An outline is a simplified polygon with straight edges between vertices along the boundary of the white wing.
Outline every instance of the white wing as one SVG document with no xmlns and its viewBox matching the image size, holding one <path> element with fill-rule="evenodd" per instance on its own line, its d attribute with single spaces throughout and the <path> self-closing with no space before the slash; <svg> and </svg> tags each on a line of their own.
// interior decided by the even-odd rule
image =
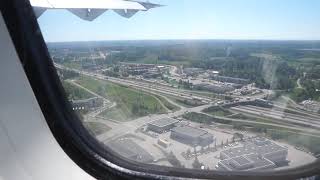
<svg viewBox="0 0 320 180">
<path fill-rule="evenodd" d="M 69 11 L 82 19 L 86 20 L 91 21 L 93 20 L 106 11 L 110 9 L 114 10 L 115 12 L 124 17 L 129 18 L 139 11 L 146 11 L 150 9 L 155 7 L 159 7 L 160 5 L 155 4 L 147 2 L 132 1 L 126 0 L 29 0 L 34 9 L 36 16 L 39 17 L 48 9 L 65 9 L 69 10 Z"/>
</svg>

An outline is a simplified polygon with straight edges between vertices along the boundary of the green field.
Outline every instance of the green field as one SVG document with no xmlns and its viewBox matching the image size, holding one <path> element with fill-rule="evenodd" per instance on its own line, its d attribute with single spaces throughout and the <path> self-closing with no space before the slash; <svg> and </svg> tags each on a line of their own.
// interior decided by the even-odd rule
<svg viewBox="0 0 320 180">
<path fill-rule="evenodd" d="M 166 113 L 165 109 L 157 99 L 151 95 L 123 86 L 108 82 L 94 79 L 86 77 L 81 77 L 77 82 L 83 86 L 108 99 L 112 101 L 117 103 L 117 106 L 114 108 L 106 111 L 100 114 L 101 116 L 112 119 L 121 121 L 125 121 L 134 119 L 151 114 L 155 114 Z"/>
<path fill-rule="evenodd" d="M 180 108 L 171 103 L 164 98 L 158 95 L 153 95 L 160 100 L 166 108 L 172 111 L 176 111 L 180 110 Z"/>
<path fill-rule="evenodd" d="M 80 88 L 74 85 L 69 82 L 65 81 L 62 81 L 62 84 L 68 96 L 69 101 L 70 100 L 74 100 L 87 99 L 93 97 L 94 97 L 94 96 L 83 89 Z"/>
</svg>

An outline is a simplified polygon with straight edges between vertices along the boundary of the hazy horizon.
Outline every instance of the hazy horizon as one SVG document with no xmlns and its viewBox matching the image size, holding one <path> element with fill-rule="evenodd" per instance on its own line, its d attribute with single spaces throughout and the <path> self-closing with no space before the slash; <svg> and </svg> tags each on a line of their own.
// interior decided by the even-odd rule
<svg viewBox="0 0 320 180">
<path fill-rule="evenodd" d="M 320 15 L 319 11 L 320 5 L 320 1 L 316 0 L 303 1 L 299 0 L 243 0 L 239 1 L 229 0 L 222 1 L 216 0 L 151 0 L 150 2 L 166 5 L 166 6 L 139 12 L 129 19 L 124 18 L 110 10 L 104 13 L 92 22 L 82 20 L 66 10 L 47 10 L 38 20 L 44 37 L 47 42 L 56 42 L 122 40 L 206 40 L 224 40 L 228 39 L 235 40 L 320 40 Z"/>
<path fill-rule="evenodd" d="M 257 41 L 266 42 L 320 42 L 320 39 L 311 40 L 305 39 L 307 40 L 289 39 L 118 39 L 120 40 L 115 39 L 113 40 L 93 40 L 67 41 L 44 41 L 47 43 L 75 43 L 80 42 L 78 43 L 93 42 L 116 42 L 135 41 L 244 41 L 253 42 Z"/>
</svg>

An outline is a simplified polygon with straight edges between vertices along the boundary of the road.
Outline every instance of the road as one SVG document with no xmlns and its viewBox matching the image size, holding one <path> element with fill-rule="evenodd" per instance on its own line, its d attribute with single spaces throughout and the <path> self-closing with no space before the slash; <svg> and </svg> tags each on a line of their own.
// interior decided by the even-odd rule
<svg viewBox="0 0 320 180">
<path fill-rule="evenodd" d="M 150 83 L 142 82 L 138 82 L 133 80 L 129 80 L 117 78 L 107 77 L 103 75 L 95 73 L 83 71 L 67 68 L 58 64 L 55 64 L 57 68 L 59 68 L 74 71 L 84 75 L 89 76 L 96 79 L 105 80 L 115 83 L 124 85 L 145 91 L 151 94 L 160 95 L 167 95 L 179 97 L 189 99 L 197 98 L 202 99 L 205 101 L 211 102 L 214 100 L 206 96 L 191 96 L 190 91 L 172 88 L 166 86 L 156 85 Z M 201 111 L 206 108 L 207 108 L 213 105 L 211 104 L 201 106 L 192 108 L 187 108 L 179 106 L 181 110 L 172 113 L 166 114 L 157 114 L 149 116 L 139 118 L 135 120 L 124 122 L 114 125 L 113 129 L 97 137 L 100 141 L 104 142 L 111 138 L 112 139 L 120 136 L 127 133 L 134 132 L 135 130 L 151 121 L 157 120 L 162 118 L 179 116 L 187 112 L 195 112 L 202 113 Z M 311 133 L 316 133 L 315 131 L 309 128 L 289 126 L 270 122 L 271 123 L 258 122 L 222 117 L 214 117 L 219 118 L 224 120 L 240 122 L 251 123 L 281 127 L 296 130 L 304 130 Z M 312 121 L 302 121 L 295 118 L 289 117 L 290 118 L 284 117 L 283 119 L 292 123 L 301 123 L 310 126 L 318 128 L 318 124 L 312 119 Z M 246 113 L 252 113 L 247 108 Z M 273 118 L 273 116 L 279 117 L 278 115 L 270 114 Z M 257 98 L 261 98 L 264 94 L 262 95 L 258 95 Z M 173 102 L 164 96 L 161 97 L 164 97 L 172 103 Z M 258 114 L 257 110 L 251 110 Z M 112 121 L 111 119 L 107 121 Z"/>
<path fill-rule="evenodd" d="M 198 95 L 194 95 L 192 91 L 174 88 L 166 86 L 160 84 L 156 84 L 147 82 L 143 82 L 134 80 L 121 79 L 121 78 L 108 77 L 104 75 L 96 73 L 83 71 L 77 69 L 71 68 L 66 67 L 59 64 L 55 63 L 56 68 L 63 69 L 76 72 L 80 74 L 92 77 L 96 79 L 102 80 L 106 80 L 114 83 L 123 85 L 135 88 L 138 88 L 145 91 L 159 93 L 172 96 L 174 97 L 192 100 L 195 99 L 200 99 L 207 102 L 211 102 L 215 98 L 210 98 L 206 96 L 197 94 Z"/>
<path fill-rule="evenodd" d="M 298 88 L 304 89 L 303 88 L 303 86 L 301 84 L 301 79 L 300 77 L 297 81 L 297 84 Z"/>
<path fill-rule="evenodd" d="M 214 118 L 228 121 L 239 122 L 254 124 L 265 125 L 285 128 L 294 130 L 295 131 L 297 130 L 302 131 L 307 135 L 315 136 L 316 137 L 320 137 L 320 135 L 315 135 L 315 133 L 318 133 L 318 130 L 310 129 L 312 128 L 297 127 L 289 125 L 283 125 L 278 123 L 274 123 L 270 122 L 271 123 L 263 122 L 258 122 L 246 120 L 236 119 L 224 117 L 213 116 L 209 114 L 205 113 L 201 111 L 207 108 L 212 106 L 210 105 L 204 105 L 199 107 L 187 108 L 172 113 L 166 114 L 161 114 L 142 117 L 135 120 L 120 123 L 115 127 L 111 130 L 105 133 L 98 136 L 97 137 L 98 140 L 102 142 L 106 143 L 109 141 L 119 137 L 125 134 L 132 133 L 133 133 L 140 127 L 148 123 L 149 122 L 157 120 L 164 118 L 171 118 L 175 117 L 180 116 L 187 112 L 194 112 L 204 114 L 206 115 Z M 105 122 L 110 122 L 107 120 L 105 120 Z"/>
<path fill-rule="evenodd" d="M 311 136 L 318 137 L 320 137 L 320 136 L 319 131 L 320 130 L 310 129 L 311 128 L 295 127 L 286 125 L 282 125 L 277 123 L 271 123 L 260 122 L 245 120 L 229 118 L 226 117 L 214 116 L 211 115 L 206 113 L 200 112 L 200 113 L 214 118 L 228 121 L 239 122 L 254 124 L 256 124 L 270 126 L 280 127 L 305 132 L 304 134 Z M 315 135 L 318 134 L 319 134 L 319 135 Z M 312 134 L 309 134 L 310 133 Z"/>
<path fill-rule="evenodd" d="M 300 110 L 304 110 L 309 112 L 308 113 L 318 116 L 316 115 L 320 115 L 318 113 L 311 111 L 303 106 L 299 104 L 298 104 L 293 100 L 289 97 L 285 96 L 281 96 L 286 102 L 286 104 L 290 104 L 293 108 Z"/>
<path fill-rule="evenodd" d="M 205 103 L 210 103 L 217 100 L 216 98 L 212 98 L 204 95 L 200 95 L 199 93 L 189 90 L 187 90 L 179 89 L 152 83 L 144 82 L 133 80 L 122 79 L 120 78 L 108 77 L 104 75 L 96 73 L 83 71 L 66 67 L 55 63 L 55 66 L 58 68 L 73 71 L 83 75 L 89 76 L 95 79 L 110 81 L 110 82 L 122 85 L 129 86 L 129 87 L 137 89 L 150 93 L 152 92 L 159 95 L 163 95 L 175 97 L 180 99 L 193 100 L 199 100 Z M 260 99 L 266 96 L 269 92 L 265 91 L 264 92 L 264 93 L 257 95 L 251 97 L 251 100 L 258 99 Z M 244 96 L 240 98 L 244 99 Z"/>
<path fill-rule="evenodd" d="M 185 108 L 185 109 L 170 113 L 166 114 L 156 114 L 148 116 L 146 116 L 133 120 L 127 122 L 123 122 L 119 124 L 119 127 L 118 127 L 98 136 L 97 135 L 97 139 L 103 142 L 113 139 L 128 133 L 132 133 L 140 127 L 147 124 L 149 122 L 157 120 L 164 118 L 171 118 L 175 117 L 180 116 L 187 112 L 196 112 L 200 113 L 202 110 L 207 108 L 211 106 L 212 105 L 205 105 L 196 107 L 189 108 Z"/>
<path fill-rule="evenodd" d="M 232 107 L 231 110 L 236 111 L 242 113 L 251 114 L 259 116 L 264 117 L 275 119 L 288 123 L 295 124 L 299 124 L 302 126 L 307 126 L 315 128 L 320 129 L 320 121 L 318 116 L 318 118 L 314 118 L 309 116 L 305 116 L 289 113 L 282 112 L 278 110 L 265 108 L 254 106 L 239 106 L 237 107 Z"/>
</svg>

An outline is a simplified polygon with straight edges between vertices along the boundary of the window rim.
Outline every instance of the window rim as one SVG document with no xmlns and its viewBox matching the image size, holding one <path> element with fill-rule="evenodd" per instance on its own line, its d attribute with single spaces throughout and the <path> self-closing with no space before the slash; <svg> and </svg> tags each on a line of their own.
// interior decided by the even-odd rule
<svg viewBox="0 0 320 180">
<path fill-rule="evenodd" d="M 308 177 L 318 175 L 320 171 L 320 161 L 318 158 L 315 162 L 302 166 L 285 170 L 272 171 L 272 170 L 257 172 L 233 171 L 202 170 L 186 169 L 139 163 L 125 158 L 116 154 L 109 148 L 98 142 L 84 127 L 73 111 L 62 86 L 50 56 L 29 0 L 9 0 L 1 2 L 1 11 L 20 60 L 47 123 L 54 137 L 65 152 L 78 166 L 97 179 L 137 179 L 179 179 L 183 178 L 212 179 L 255 179 L 259 178 L 264 179 L 288 179 Z"/>
</svg>

